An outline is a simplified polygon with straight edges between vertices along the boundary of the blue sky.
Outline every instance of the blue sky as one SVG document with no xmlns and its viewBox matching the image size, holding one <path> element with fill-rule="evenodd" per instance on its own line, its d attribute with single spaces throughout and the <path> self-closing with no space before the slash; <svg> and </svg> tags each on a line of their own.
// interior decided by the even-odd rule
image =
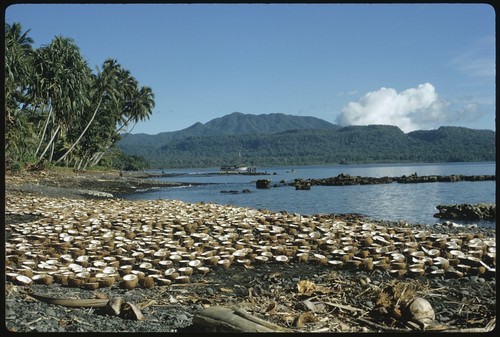
<svg viewBox="0 0 500 337">
<path fill-rule="evenodd" d="M 417 129 L 435 129 L 443 125 L 462 126 L 477 129 L 495 129 L 495 9 L 487 4 L 122 4 L 18 4 L 6 7 L 5 18 L 7 23 L 19 22 L 35 41 L 34 47 L 48 44 L 56 34 L 74 39 L 91 68 L 100 67 L 106 58 L 114 58 L 143 85 L 149 86 L 154 90 L 156 106 L 149 121 L 138 123 L 132 132 L 153 134 L 184 129 L 197 122 L 205 123 L 236 111 L 251 114 L 281 113 L 302 116 L 314 116 L 339 125 L 392 124 L 407 132 Z"/>
</svg>

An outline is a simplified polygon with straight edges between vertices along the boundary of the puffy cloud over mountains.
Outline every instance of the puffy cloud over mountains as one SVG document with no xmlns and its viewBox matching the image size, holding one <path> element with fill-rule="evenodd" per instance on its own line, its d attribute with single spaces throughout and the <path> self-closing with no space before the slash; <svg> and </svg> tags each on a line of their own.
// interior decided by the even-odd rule
<svg viewBox="0 0 500 337">
<path fill-rule="evenodd" d="M 398 93 L 395 89 L 382 87 L 378 90 L 367 93 L 357 101 L 352 101 L 342 108 L 336 122 L 341 125 L 358 125 L 379 124 L 396 125 L 405 132 L 408 132 L 436 125 L 448 120 L 445 109 L 450 104 L 439 98 L 434 86 L 429 83 L 419 84 L 416 88 L 410 88 Z"/>
</svg>

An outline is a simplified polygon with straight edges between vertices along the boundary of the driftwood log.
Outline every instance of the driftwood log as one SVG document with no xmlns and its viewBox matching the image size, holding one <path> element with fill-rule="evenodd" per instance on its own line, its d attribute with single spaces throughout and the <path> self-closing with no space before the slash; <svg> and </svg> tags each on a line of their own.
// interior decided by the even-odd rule
<svg viewBox="0 0 500 337">
<path fill-rule="evenodd" d="M 40 295 L 33 293 L 27 293 L 27 295 L 45 303 L 63 306 L 68 307 L 83 307 L 104 308 L 108 305 L 109 299 L 82 299 L 60 298 L 52 297 Z"/>
<path fill-rule="evenodd" d="M 254 316 L 242 309 L 231 309 L 226 307 L 216 306 L 203 309 L 193 317 L 193 327 L 197 330 L 208 332 L 247 332 L 251 333 L 260 332 L 290 332 L 291 330 L 285 328 L 269 322 Z"/>
<path fill-rule="evenodd" d="M 111 315 L 119 316 L 127 319 L 140 320 L 145 320 L 145 318 L 138 306 L 130 302 L 124 302 L 121 297 L 117 297 L 109 299 L 103 299 L 99 298 L 95 299 L 82 299 L 60 298 L 45 296 L 29 292 L 27 295 L 40 301 L 50 304 L 76 308 L 104 308 L 105 312 Z"/>
</svg>

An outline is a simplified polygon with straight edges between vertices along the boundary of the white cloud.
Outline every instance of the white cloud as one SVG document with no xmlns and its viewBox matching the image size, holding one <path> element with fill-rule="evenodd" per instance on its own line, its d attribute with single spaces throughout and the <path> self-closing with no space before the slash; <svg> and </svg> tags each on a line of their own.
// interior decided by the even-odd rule
<svg viewBox="0 0 500 337">
<path fill-rule="evenodd" d="M 399 93 L 395 89 L 382 87 L 381 89 L 367 93 L 359 100 L 355 102 L 352 101 L 342 108 L 340 113 L 336 120 L 339 125 L 360 125 L 379 124 L 396 125 L 406 133 L 412 131 L 419 129 L 432 128 L 447 120 L 445 109 L 449 103 L 439 98 L 433 85 L 429 83 L 421 84 L 416 88 L 410 88 Z"/>
</svg>

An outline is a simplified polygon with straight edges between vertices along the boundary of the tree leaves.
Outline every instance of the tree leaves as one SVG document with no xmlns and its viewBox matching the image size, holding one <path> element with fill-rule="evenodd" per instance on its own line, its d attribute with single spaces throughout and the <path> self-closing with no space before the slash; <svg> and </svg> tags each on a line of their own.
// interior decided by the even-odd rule
<svg viewBox="0 0 500 337">
<path fill-rule="evenodd" d="M 114 145 L 119 138 L 119 131 L 128 126 L 130 122 L 148 119 L 154 106 L 154 94 L 150 87 L 139 87 L 138 82 L 127 70 L 122 68 L 115 59 L 106 59 L 101 69 L 94 75 L 73 39 L 57 35 L 50 43 L 35 50 L 32 47 L 33 40 L 28 36 L 29 30 L 23 33 L 20 23 L 5 24 L 5 32 L 6 118 L 8 126 L 6 134 L 6 155 L 12 163 L 37 160 L 76 166 L 78 170 L 89 165 L 95 165 L 106 151 Z M 31 140 L 21 142 L 20 139 Z"/>
</svg>

